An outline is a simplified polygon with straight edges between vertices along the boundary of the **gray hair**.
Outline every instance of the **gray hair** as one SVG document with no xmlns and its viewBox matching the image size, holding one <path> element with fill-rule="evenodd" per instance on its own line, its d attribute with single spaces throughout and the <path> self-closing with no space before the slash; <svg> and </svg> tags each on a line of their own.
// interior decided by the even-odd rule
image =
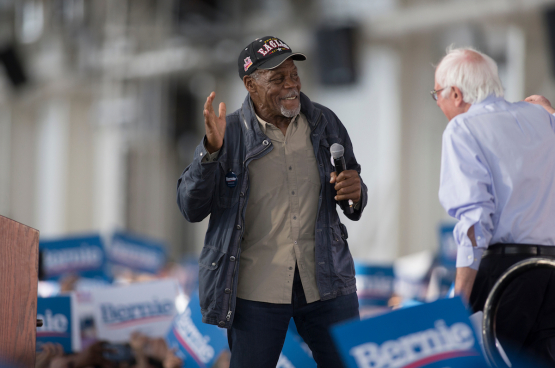
<svg viewBox="0 0 555 368">
<path fill-rule="evenodd" d="M 262 69 L 258 69 L 256 70 L 249 75 L 254 79 L 254 80 L 258 82 L 260 77 L 268 72 L 268 70 Z"/>
<path fill-rule="evenodd" d="M 503 87 L 499 78 L 497 65 L 493 59 L 486 55 L 478 51 L 471 48 L 453 48 L 451 46 L 447 49 L 447 53 L 436 68 L 435 77 L 437 84 L 445 89 L 442 92 L 442 97 L 447 98 L 449 94 L 449 87 L 455 86 L 461 90 L 464 102 L 471 104 L 478 103 L 485 99 L 488 95 L 495 94 L 498 98 L 504 95 Z"/>
</svg>

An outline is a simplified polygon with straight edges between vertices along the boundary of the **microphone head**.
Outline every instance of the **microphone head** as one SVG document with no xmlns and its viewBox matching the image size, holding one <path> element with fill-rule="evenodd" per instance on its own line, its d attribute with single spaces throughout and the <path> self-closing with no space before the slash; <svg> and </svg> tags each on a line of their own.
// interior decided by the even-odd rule
<svg viewBox="0 0 555 368">
<path fill-rule="evenodd" d="M 335 143 L 330 147 L 330 152 L 332 157 L 335 159 L 337 159 L 343 156 L 344 154 L 344 148 L 341 144 Z"/>
</svg>

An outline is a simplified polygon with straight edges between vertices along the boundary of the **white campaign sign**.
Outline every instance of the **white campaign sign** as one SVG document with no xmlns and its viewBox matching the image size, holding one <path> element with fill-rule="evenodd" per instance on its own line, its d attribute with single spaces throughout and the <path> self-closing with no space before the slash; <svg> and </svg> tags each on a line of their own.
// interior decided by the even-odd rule
<svg viewBox="0 0 555 368">
<path fill-rule="evenodd" d="M 176 313 L 175 300 L 178 294 L 177 282 L 172 279 L 141 283 L 124 286 L 101 288 L 91 290 L 92 298 L 94 304 L 95 322 L 98 338 L 112 342 L 128 342 L 131 332 L 138 331 L 152 337 L 164 337 L 168 330 Z"/>
</svg>

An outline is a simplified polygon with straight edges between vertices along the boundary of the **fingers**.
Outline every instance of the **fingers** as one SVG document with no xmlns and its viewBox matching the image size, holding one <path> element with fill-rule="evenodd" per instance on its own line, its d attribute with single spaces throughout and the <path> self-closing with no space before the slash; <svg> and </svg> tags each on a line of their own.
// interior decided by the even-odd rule
<svg viewBox="0 0 555 368">
<path fill-rule="evenodd" d="M 332 184 L 336 182 L 337 175 L 336 172 L 331 172 L 330 175 L 330 183 L 332 183 Z"/>
<path fill-rule="evenodd" d="M 539 95 L 533 95 L 528 97 L 523 101 L 544 106 L 551 106 L 551 104 L 549 100 L 543 96 Z"/>
<path fill-rule="evenodd" d="M 360 183 L 360 178 L 358 174 L 359 173 L 354 170 L 345 170 L 337 176 L 335 180 L 336 184 L 335 187 L 336 191 L 342 190 L 341 189 L 351 185 L 356 182 Z"/>
<path fill-rule="evenodd" d="M 539 95 L 533 95 L 528 97 L 523 101 L 533 104 L 540 105 L 550 113 L 552 114 L 555 113 L 555 109 L 551 106 L 551 104 L 549 100 L 543 96 Z"/>
<path fill-rule="evenodd" d="M 357 203 L 360 199 L 361 191 L 361 187 L 360 178 L 358 174 L 355 170 L 345 170 L 340 175 L 335 178 L 335 182 L 336 182 L 334 187 L 337 193 L 335 197 L 336 201 L 346 200 L 350 199 Z"/>
<path fill-rule="evenodd" d="M 205 122 L 207 122 L 210 117 L 214 114 L 214 109 L 213 111 L 212 103 L 215 97 L 215 92 L 211 92 L 211 93 L 207 98 L 206 102 L 205 102 L 203 114 L 205 118 Z"/>
<path fill-rule="evenodd" d="M 208 110 L 209 113 L 211 109 L 213 112 L 212 103 L 215 98 L 215 91 L 211 92 L 209 96 L 208 96 L 204 106 L 205 113 Z"/>
<path fill-rule="evenodd" d="M 226 106 L 224 102 L 221 102 L 219 105 L 219 118 L 225 118 L 226 116 Z"/>
<path fill-rule="evenodd" d="M 534 103 L 535 102 L 544 101 L 548 101 L 544 96 L 538 95 L 532 95 L 528 97 L 523 101 Z"/>
<path fill-rule="evenodd" d="M 58 356 L 63 356 L 64 354 L 63 346 L 61 344 L 57 343 L 55 345 L 55 355 Z"/>
<path fill-rule="evenodd" d="M 532 95 L 524 99 L 524 101 L 529 102 L 531 102 L 537 100 L 537 98 L 540 96 L 536 95 Z"/>
</svg>

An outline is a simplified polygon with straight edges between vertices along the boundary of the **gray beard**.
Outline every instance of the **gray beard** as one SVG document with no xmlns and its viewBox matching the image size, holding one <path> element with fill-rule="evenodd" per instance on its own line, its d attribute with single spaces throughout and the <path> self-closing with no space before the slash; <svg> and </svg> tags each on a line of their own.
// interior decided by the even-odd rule
<svg viewBox="0 0 555 368">
<path fill-rule="evenodd" d="M 301 109 L 300 102 L 297 108 L 293 110 L 289 110 L 282 106 L 281 107 L 281 114 L 284 116 L 288 118 L 292 118 L 299 114 Z"/>
</svg>

